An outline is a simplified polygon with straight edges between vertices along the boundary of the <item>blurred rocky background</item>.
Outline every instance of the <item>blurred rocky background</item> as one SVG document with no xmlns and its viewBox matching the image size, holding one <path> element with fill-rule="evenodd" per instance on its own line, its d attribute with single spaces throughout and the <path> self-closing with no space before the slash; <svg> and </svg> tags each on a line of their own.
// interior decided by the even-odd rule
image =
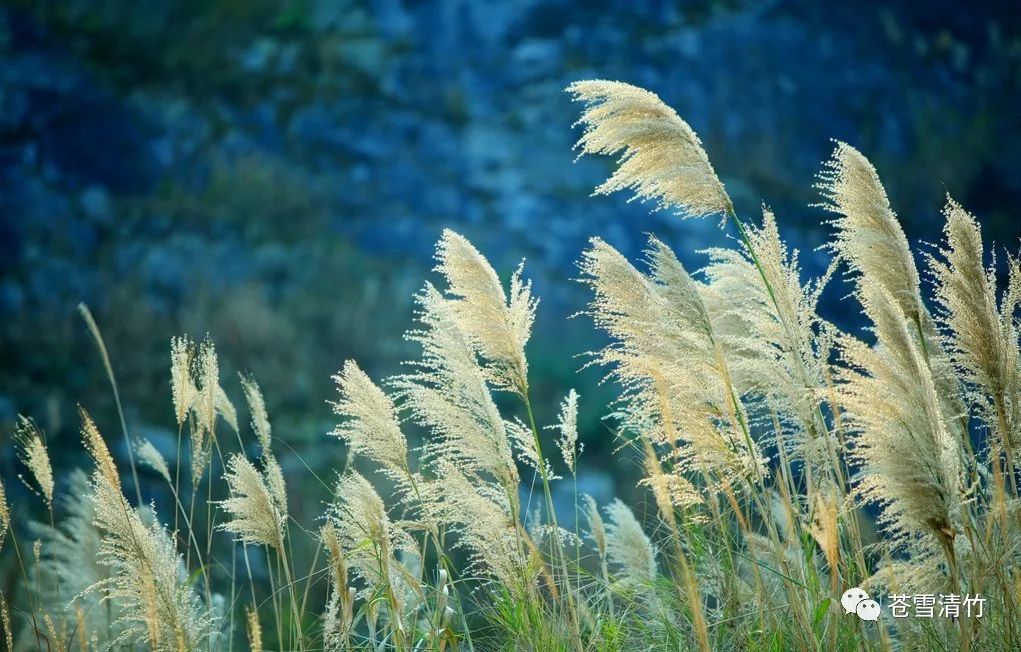
<svg viewBox="0 0 1021 652">
<path fill-rule="evenodd" d="M 530 350 L 538 419 L 550 424 L 560 398 L 573 386 L 581 393 L 583 491 L 627 493 L 634 482 L 611 457 L 612 433 L 603 421 L 612 393 L 578 355 L 599 343 L 587 318 L 566 319 L 585 305 L 574 265 L 589 236 L 599 236 L 636 257 L 649 231 L 671 242 L 693 268 L 703 261 L 697 250 L 728 241 L 714 220 L 686 221 L 619 198 L 588 197 L 612 162 L 572 159 L 577 110 L 561 90 L 572 80 L 596 77 L 628 81 L 655 90 L 698 131 L 743 216 L 754 220 L 763 201 L 776 210 L 788 241 L 801 249 L 806 275 L 822 274 L 827 230 L 812 183 L 835 137 L 856 145 L 875 162 L 912 242 L 938 240 L 946 191 L 981 218 L 989 242 L 1017 247 L 1021 199 L 1021 24 L 1014 3 L 821 3 L 812 1 L 570 2 L 178 0 L 29 0 L 0 5 L 0 473 L 12 479 L 21 471 L 8 444 L 15 414 L 32 415 L 46 431 L 58 471 L 82 463 L 74 406 L 87 406 L 112 440 L 118 437 L 116 414 L 100 362 L 75 307 L 87 302 L 106 336 L 133 434 L 146 434 L 169 456 L 176 442 L 169 394 L 168 343 L 173 334 L 210 335 L 219 346 L 225 388 L 241 404 L 235 371 L 252 370 L 266 395 L 276 435 L 326 478 L 345 461 L 341 443 L 323 436 L 333 426 L 331 374 L 353 356 L 377 379 L 397 371 L 412 351 L 401 337 L 413 314 L 412 296 L 430 274 L 432 246 L 446 226 L 471 238 L 503 274 L 524 257 L 542 303 Z M 849 329 L 858 327 L 858 309 L 838 284 L 825 295 L 824 313 Z M 281 450 L 296 497 L 309 477 L 299 458 Z M 295 507 L 306 523 L 320 506 L 312 500 Z M 18 482 L 6 482 L 12 495 L 26 491 Z"/>
</svg>

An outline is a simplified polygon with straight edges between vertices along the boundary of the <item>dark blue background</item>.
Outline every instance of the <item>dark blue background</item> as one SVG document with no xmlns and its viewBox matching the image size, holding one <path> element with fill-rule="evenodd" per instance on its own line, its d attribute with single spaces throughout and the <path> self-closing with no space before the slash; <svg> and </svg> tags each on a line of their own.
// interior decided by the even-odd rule
<svg viewBox="0 0 1021 652">
<path fill-rule="evenodd" d="M 354 356 L 376 377 L 395 372 L 411 352 L 400 336 L 410 324 L 412 294 L 430 274 L 432 246 L 445 226 L 463 232 L 506 274 L 522 256 L 543 300 L 530 351 L 539 420 L 553 421 L 556 403 L 572 385 L 581 393 L 586 480 L 595 492 L 627 491 L 629 469 L 611 473 L 610 434 L 601 420 L 613 391 L 596 387 L 596 372 L 577 373 L 579 353 L 599 344 L 586 318 L 566 319 L 585 305 L 574 265 L 588 237 L 597 235 L 635 256 L 649 231 L 669 240 L 693 268 L 704 260 L 696 251 L 727 240 L 715 221 L 685 221 L 618 198 L 589 198 L 590 190 L 609 173 L 610 160 L 573 161 L 575 107 L 561 90 L 573 80 L 596 77 L 628 81 L 652 89 L 687 119 L 700 136 L 742 215 L 755 220 L 762 201 L 775 208 L 786 238 L 801 250 L 807 275 L 819 275 L 828 259 L 816 249 L 828 236 L 813 180 L 835 137 L 850 142 L 873 159 L 912 242 L 938 240 L 944 193 L 949 192 L 982 219 L 987 240 L 1014 248 L 1021 233 L 1021 132 L 1017 116 L 1021 54 L 1018 14 L 1009 3 L 634 2 L 239 2 L 226 1 L 136 2 L 10 2 L 0 8 L 0 443 L 6 442 L 16 413 L 32 414 L 48 432 L 58 470 L 80 462 L 73 406 L 85 404 L 112 436 L 117 424 L 99 362 L 74 309 L 79 300 L 91 304 L 107 337 L 133 430 L 151 437 L 169 456 L 175 446 L 166 369 L 171 334 L 210 335 L 220 346 L 227 392 L 242 402 L 232 371 L 250 368 L 261 381 L 279 436 L 325 469 L 343 459 L 340 444 L 321 437 L 332 426 L 330 374 Z M 846 328 L 859 328 L 858 308 L 838 284 L 825 295 L 823 313 Z M 3 446 L 0 468 L 9 479 L 18 471 L 10 446 Z M 302 467 L 292 463 L 287 472 L 298 483 Z"/>
</svg>

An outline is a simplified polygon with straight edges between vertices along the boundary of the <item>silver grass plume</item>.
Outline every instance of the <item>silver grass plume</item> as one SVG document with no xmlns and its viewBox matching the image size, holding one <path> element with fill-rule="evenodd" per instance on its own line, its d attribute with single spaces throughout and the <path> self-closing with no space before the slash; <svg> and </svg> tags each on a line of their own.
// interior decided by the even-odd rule
<svg viewBox="0 0 1021 652">
<path fill-rule="evenodd" d="M 703 503 L 703 498 L 691 481 L 675 470 L 671 471 L 663 471 L 658 458 L 651 447 L 646 450 L 645 465 L 646 475 L 638 484 L 648 487 L 652 492 L 658 509 L 662 517 L 669 525 L 674 526 L 674 507 L 689 508 Z"/>
<path fill-rule="evenodd" d="M 54 479 L 49 456 L 41 431 L 32 420 L 19 414 L 15 431 L 14 439 L 18 449 L 18 456 L 20 460 L 31 472 L 48 507 L 52 507 L 54 488 Z"/>
<path fill-rule="evenodd" d="M 606 553 L 609 561 L 619 567 L 627 580 L 645 585 L 653 583 L 657 575 L 656 550 L 630 509 L 620 499 L 616 499 L 605 508 L 607 517 L 606 528 Z"/>
<path fill-rule="evenodd" d="M 345 556 L 340 544 L 336 527 L 329 519 L 320 531 L 320 538 L 328 553 L 329 583 L 329 593 L 323 620 L 324 647 L 331 652 L 338 652 L 346 648 L 353 620 L 353 606 L 355 599 L 355 589 L 348 586 L 348 571 Z"/>
<path fill-rule="evenodd" d="M 593 355 L 593 362 L 611 367 L 610 376 L 623 386 L 620 415 L 627 430 L 648 437 L 652 443 L 674 446 L 683 470 L 697 469 L 722 477 L 736 475 L 746 478 L 764 472 L 764 460 L 756 444 L 746 434 L 747 417 L 733 382 L 723 348 L 714 336 L 713 320 L 702 297 L 703 290 L 664 244 L 652 238 L 648 256 L 650 275 L 639 272 L 623 255 L 597 238 L 581 260 L 582 281 L 595 291 L 588 310 L 598 327 L 610 335 L 613 343 Z"/>
<path fill-rule="evenodd" d="M 458 327 L 472 343 L 486 363 L 485 369 L 489 380 L 496 389 L 512 391 L 525 396 L 528 390 L 527 361 L 524 350 L 531 333 L 537 302 L 532 296 L 530 283 L 521 279 L 522 265 L 513 274 L 510 281 L 510 296 L 506 296 L 498 275 L 482 254 L 464 237 L 448 229 L 443 232 L 436 248 L 437 269 L 444 277 L 447 284 L 446 292 Z"/>
<path fill-rule="evenodd" d="M 802 283 L 797 251 L 789 251 L 780 236 L 774 214 L 764 207 L 762 226 L 747 225 L 746 234 L 751 248 L 731 249 L 715 248 L 708 250 L 712 262 L 703 270 L 709 284 L 705 300 L 715 305 L 720 316 L 716 323 L 717 334 L 725 343 L 724 348 L 739 353 L 732 357 L 733 375 L 738 386 L 763 398 L 772 410 L 780 415 L 782 422 L 791 426 L 791 443 L 796 457 L 808 460 L 816 468 L 829 462 L 828 454 L 836 445 L 819 411 L 829 350 L 825 334 L 833 328 L 817 315 L 818 299 L 834 267 L 820 279 L 810 284 Z"/>
<path fill-rule="evenodd" d="M 946 219 L 944 230 L 945 243 L 938 255 L 928 257 L 935 284 L 935 298 L 941 309 L 939 319 L 946 333 L 947 349 L 965 381 L 971 388 L 969 397 L 984 421 L 996 435 L 1000 445 L 1013 455 L 1021 454 L 1021 366 L 1014 313 L 1021 298 L 1018 293 L 1019 271 L 1017 261 L 1009 259 L 1009 285 L 1002 302 L 998 305 L 995 268 L 985 268 L 982 238 L 976 219 L 949 196 L 943 212 Z"/>
<path fill-rule="evenodd" d="M 204 342 L 200 348 L 187 336 L 171 338 L 171 385 L 174 410 L 179 427 L 183 427 L 189 416 L 194 416 L 189 435 L 191 447 L 191 474 L 193 484 L 197 484 L 203 475 L 211 455 L 211 438 L 215 427 L 218 380 L 218 362 L 211 342 Z M 217 378 L 215 383 L 208 385 L 210 378 Z"/>
<path fill-rule="evenodd" d="M 392 625 L 398 630 L 404 630 L 403 619 L 413 609 L 422 593 L 417 577 L 398 558 L 398 554 L 413 560 L 419 554 L 416 544 L 410 535 L 390 519 L 383 501 L 369 481 L 356 472 L 350 472 L 338 480 L 335 492 L 336 501 L 329 509 L 329 517 L 335 529 L 335 534 L 348 568 L 366 585 L 362 595 L 385 600 L 398 608 L 398 612 L 390 614 Z"/>
<path fill-rule="evenodd" d="M 97 465 L 92 477 L 92 499 L 95 509 L 95 524 L 103 534 L 98 554 L 99 561 L 110 569 L 112 577 L 90 587 L 88 591 L 106 591 L 110 599 L 121 605 L 124 611 L 120 622 L 124 627 L 123 640 L 132 643 L 151 642 L 156 631 L 160 650 L 173 651 L 201 646 L 214 628 L 214 621 L 189 584 L 172 537 L 156 522 L 146 526 L 137 512 L 129 506 L 121 491 L 119 480 L 110 470 L 112 458 L 100 434 L 89 416 L 82 410 L 83 434 L 86 446 Z"/>
<path fill-rule="evenodd" d="M 588 535 L 595 547 L 601 558 L 605 559 L 607 552 L 607 534 L 605 524 L 599 511 L 596 501 L 590 495 L 586 494 L 582 496 L 585 506 L 584 512 L 588 525 Z"/>
<path fill-rule="evenodd" d="M 408 333 L 406 338 L 423 346 L 421 360 L 410 363 L 413 370 L 394 379 L 393 384 L 404 408 L 409 409 L 413 420 L 429 429 L 433 435 L 425 447 L 424 460 L 448 460 L 454 462 L 470 474 L 489 473 L 506 489 L 516 493 L 519 480 L 506 424 L 499 413 L 487 383 L 487 375 L 479 364 L 472 343 L 460 329 L 452 304 L 429 283 L 425 288 L 416 298 L 419 309 L 418 316 L 421 327 Z"/>
<path fill-rule="evenodd" d="M 0 481 L 0 550 L 2 550 L 3 544 L 7 533 L 10 528 L 10 509 L 6 494 L 6 489 L 1 479 Z"/>
<path fill-rule="evenodd" d="M 196 349 L 194 344 L 188 337 L 171 337 L 171 382 L 172 396 L 176 419 L 179 426 L 183 425 L 189 413 L 195 406 L 199 393 L 192 376 L 192 371 L 196 356 Z"/>
<path fill-rule="evenodd" d="M 617 168 L 609 178 L 595 189 L 595 194 L 608 194 L 620 190 L 632 190 L 636 199 L 655 201 L 657 208 L 672 208 L 694 218 L 733 212 L 732 203 L 710 162 L 697 135 L 683 119 L 652 92 L 623 82 L 600 80 L 587 80 L 573 83 L 566 89 L 573 99 L 585 103 L 585 108 L 577 123 L 585 127 L 576 147 L 582 154 L 619 155 Z"/>
<path fill-rule="evenodd" d="M 225 477 L 230 493 L 229 497 L 218 504 L 227 515 L 228 519 L 218 528 L 235 535 L 238 541 L 248 544 L 266 545 L 281 552 L 283 544 L 286 521 L 286 511 L 282 509 L 270 486 L 272 482 L 269 473 L 262 473 L 248 460 L 242 455 L 234 453 L 228 461 Z"/>
<path fill-rule="evenodd" d="M 41 544 L 41 560 L 35 567 L 36 598 L 44 609 L 62 621 L 79 620 L 80 627 L 98 637 L 96 642 L 102 645 L 110 645 L 123 633 L 124 627 L 120 624 L 124 614 L 119 602 L 107 600 L 103 589 L 88 591 L 93 586 L 100 586 L 111 581 L 111 569 L 101 560 L 99 552 L 102 544 L 102 533 L 96 525 L 96 508 L 92 495 L 90 479 L 82 469 L 76 469 L 69 475 L 68 490 L 56 499 L 63 517 L 54 526 L 49 523 L 34 522 L 30 524 L 30 532 Z M 106 609 L 110 610 L 111 622 L 107 620 Z"/>
<path fill-rule="evenodd" d="M 379 464 L 387 475 L 396 481 L 407 482 L 411 474 L 407 459 L 407 442 L 401 430 L 398 414 L 392 401 L 352 359 L 344 363 L 341 372 L 333 376 L 339 393 L 339 399 L 332 403 L 334 413 L 344 419 L 331 433 L 343 440 L 354 453 Z"/>
<path fill-rule="evenodd" d="M 263 395 L 254 377 L 239 374 L 241 384 L 249 409 L 251 417 L 251 426 L 256 435 L 264 454 L 271 450 L 272 431 Z"/>
<path fill-rule="evenodd" d="M 469 569 L 493 577 L 515 594 L 523 591 L 522 580 L 527 576 L 519 532 L 506 487 L 467 476 L 458 465 L 448 460 L 440 460 L 436 468 L 440 481 L 434 484 L 439 518 L 458 535 L 456 546 L 468 551 Z"/>
<path fill-rule="evenodd" d="M 258 384 L 253 376 L 239 375 L 244 393 L 249 407 L 251 418 L 251 426 L 260 444 L 265 482 L 283 519 L 287 521 L 288 509 L 286 486 L 281 468 L 271 448 L 272 436 L 272 430 L 262 393 Z"/>
<path fill-rule="evenodd" d="M 216 417 L 221 416 L 236 433 L 238 429 L 236 411 L 219 382 L 219 366 L 215 346 L 212 341 L 207 339 L 198 348 L 198 358 L 197 377 L 199 382 L 199 395 L 197 403 L 198 417 L 210 433 L 214 431 Z"/>
<path fill-rule="evenodd" d="M 877 287 L 891 297 L 902 318 L 907 321 L 909 332 L 931 368 L 941 410 L 946 415 L 952 432 L 962 443 L 969 437 L 960 385 L 949 356 L 943 351 L 936 325 L 922 301 L 919 284 L 919 275 L 905 235 L 896 218 L 875 169 L 863 155 L 851 146 L 838 141 L 831 159 L 825 163 L 818 186 L 824 197 L 823 207 L 838 215 L 831 221 L 837 231 L 832 248 L 839 258 L 846 261 L 855 277 L 858 298 L 868 314 L 870 303 L 864 295 L 868 289 Z M 874 323 L 877 319 L 869 313 L 870 318 Z"/>
<path fill-rule="evenodd" d="M 893 298 L 905 316 L 912 321 L 922 320 L 925 313 L 919 290 L 919 275 L 906 237 L 889 203 L 886 192 L 874 167 L 858 150 L 844 142 L 836 141 L 836 147 L 820 173 L 818 186 L 824 198 L 822 207 L 838 215 L 831 222 L 836 229 L 835 240 L 830 246 L 835 253 L 848 264 L 857 277 L 859 292 L 865 284 L 878 284 Z"/>
<path fill-rule="evenodd" d="M 862 467 L 857 487 L 860 497 L 883 506 L 882 521 L 897 538 L 920 533 L 947 547 L 960 529 L 962 457 L 959 440 L 951 434 L 949 420 L 942 412 L 933 373 L 902 315 L 898 301 L 881 286 L 865 286 L 862 291 L 865 308 L 874 324 L 877 344 L 871 347 L 851 337 L 844 337 L 841 342 L 843 358 L 850 367 L 838 371 L 838 391 L 846 422 L 855 434 L 851 455 Z"/>
<path fill-rule="evenodd" d="M 162 455 L 149 439 L 144 439 L 136 444 L 136 455 L 140 463 L 150 468 L 156 472 L 169 483 L 171 482 L 170 472 L 166 461 Z"/>
<path fill-rule="evenodd" d="M 578 428 L 577 424 L 578 414 L 578 393 L 572 388 L 561 403 L 558 418 L 558 423 L 548 427 L 558 431 L 557 445 L 564 461 L 571 473 L 575 472 L 576 457 L 581 451 L 578 441 Z"/>
</svg>

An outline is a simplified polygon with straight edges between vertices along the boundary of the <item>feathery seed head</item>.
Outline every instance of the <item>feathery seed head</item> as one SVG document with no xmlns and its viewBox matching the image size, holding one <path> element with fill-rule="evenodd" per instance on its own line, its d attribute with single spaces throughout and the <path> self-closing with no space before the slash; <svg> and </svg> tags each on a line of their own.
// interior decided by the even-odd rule
<svg viewBox="0 0 1021 652">
<path fill-rule="evenodd" d="M 268 452 L 263 455 L 262 460 L 264 468 L 263 472 L 266 484 L 282 519 L 286 522 L 288 514 L 288 503 L 287 498 L 286 485 L 282 470 L 275 456 Z"/>
<path fill-rule="evenodd" d="M 6 489 L 1 479 L 0 482 L 0 549 L 2 549 L 3 542 L 10 527 L 10 509 L 6 494 Z"/>
<path fill-rule="evenodd" d="M 348 566 L 354 574 L 368 585 L 369 592 L 382 591 L 392 596 L 400 606 L 401 614 L 391 614 L 391 618 L 401 619 L 422 592 L 417 578 L 408 568 L 416 563 L 418 552 L 416 544 L 409 534 L 390 519 L 383 501 L 369 481 L 356 472 L 350 472 L 339 479 L 335 492 L 336 502 L 331 508 L 329 515 L 335 527 L 335 534 Z M 411 561 L 407 567 L 397 560 L 398 552 Z"/>
<path fill-rule="evenodd" d="M 575 472 L 576 457 L 579 452 L 577 423 L 578 413 L 578 393 L 572 388 L 561 403 L 558 421 L 556 425 L 550 427 L 558 430 L 559 434 L 557 444 L 564 461 L 571 473 Z"/>
<path fill-rule="evenodd" d="M 15 652 L 12 628 L 9 609 L 7 601 L 3 594 L 0 594 L 0 625 L 4 629 L 6 648 L 7 652 Z"/>
<path fill-rule="evenodd" d="M 168 466 L 163 456 L 153 444 L 150 440 L 146 439 L 136 443 L 136 455 L 141 463 L 148 466 L 155 471 L 169 483 L 171 480 Z"/>
<path fill-rule="evenodd" d="M 247 634 L 249 645 L 250 652 L 262 652 L 263 648 L 262 643 L 262 632 L 257 609 L 253 604 L 245 609 L 246 617 Z"/>
<path fill-rule="evenodd" d="M 1008 289 L 1001 310 L 997 307 L 997 295 L 995 269 L 985 267 L 983 260 L 984 253 L 981 235 L 976 219 L 948 196 L 944 212 L 946 223 L 944 230 L 945 243 L 937 256 L 929 256 L 929 264 L 935 283 L 935 298 L 941 309 L 939 319 L 943 326 L 948 350 L 963 379 L 972 387 L 971 398 L 983 419 L 995 434 L 999 444 L 1014 452 L 1021 443 L 1021 408 L 1017 398 L 1021 389 L 1021 368 L 1014 319 L 1017 297 L 1011 286 L 1016 277 L 1014 260 L 1009 263 Z"/>
<path fill-rule="evenodd" d="M 663 472 L 654 458 L 646 457 L 646 464 L 647 476 L 640 481 L 641 485 L 649 487 L 652 492 L 659 511 L 666 518 L 672 518 L 675 508 L 688 508 L 701 504 L 703 501 L 701 496 L 691 482 L 678 472 Z"/>
<path fill-rule="evenodd" d="M 188 337 L 172 337 L 171 342 L 171 387 L 176 419 L 179 426 L 183 425 L 189 411 L 195 409 L 199 394 L 198 390 L 193 379 L 192 372 L 196 357 L 196 346 Z"/>
<path fill-rule="evenodd" d="M 205 339 L 198 349 L 196 364 L 196 374 L 199 385 L 199 392 L 196 403 L 197 418 L 209 433 L 215 432 L 216 409 L 220 391 L 219 380 L 219 367 L 215 346 L 210 339 Z"/>
<path fill-rule="evenodd" d="M 174 540 L 155 520 L 147 527 L 138 512 L 131 508 L 124 497 L 109 451 L 88 415 L 82 409 L 83 427 L 86 446 L 97 463 L 97 470 L 93 473 L 91 501 L 94 510 L 94 524 L 103 535 L 96 557 L 110 571 L 110 578 L 99 580 L 85 592 L 103 591 L 112 604 L 118 605 L 124 610 L 120 622 L 125 628 L 121 636 L 124 640 L 137 643 L 158 641 L 158 650 L 170 652 L 201 646 L 215 629 L 215 620 L 207 605 L 203 606 L 181 571 L 182 562 L 175 548 Z"/>
<path fill-rule="evenodd" d="M 346 562 L 337 530 L 332 520 L 328 520 L 320 531 L 320 538 L 328 553 L 331 573 L 329 580 L 329 595 L 323 619 L 324 645 L 327 650 L 339 652 L 345 648 L 345 640 L 353 618 L 353 605 L 355 598 L 355 589 L 348 586 L 348 574 Z"/>
<path fill-rule="evenodd" d="M 832 247 L 836 254 L 847 261 L 852 271 L 858 275 L 859 293 L 865 284 L 878 284 L 893 297 L 905 316 L 912 320 L 920 318 L 924 311 L 919 292 L 919 275 L 906 237 L 890 205 L 884 188 L 874 167 L 858 150 L 843 142 L 837 141 L 833 154 L 820 173 L 817 187 L 821 190 L 824 200 L 822 207 L 838 215 L 831 221 L 837 231 Z"/>
<path fill-rule="evenodd" d="M 655 580 L 657 572 L 656 549 L 644 532 L 631 510 L 620 499 L 616 499 L 604 509 L 607 515 L 606 532 L 606 548 L 608 560 L 619 566 L 629 580 L 649 585 Z"/>
<path fill-rule="evenodd" d="M 268 416 L 263 395 L 258 384 L 253 376 L 239 375 L 241 383 L 251 415 L 251 424 L 264 454 L 271 450 L 271 427 Z"/>
<path fill-rule="evenodd" d="M 230 496 L 218 504 L 227 515 L 229 519 L 218 527 L 222 530 L 233 533 L 238 541 L 249 544 L 265 545 L 279 549 L 283 542 L 285 523 L 285 518 L 273 493 L 268 486 L 267 478 L 248 460 L 243 455 L 235 454 L 228 460 L 225 478 L 230 491 Z"/>
<path fill-rule="evenodd" d="M 605 558 L 607 553 L 607 534 L 604 522 L 598 508 L 596 501 L 590 495 L 586 494 L 583 497 L 585 505 L 585 514 L 589 527 L 588 533 L 596 548 L 601 557 Z"/>
<path fill-rule="evenodd" d="M 640 273 L 623 255 L 597 238 L 580 263 L 583 281 L 595 291 L 589 312 L 597 326 L 609 334 L 613 342 L 594 355 L 594 362 L 612 367 L 611 376 L 623 386 L 618 415 L 627 429 L 656 443 L 678 445 L 679 462 L 686 469 L 693 465 L 721 476 L 734 474 L 749 478 L 755 466 L 761 470 L 765 462 L 754 442 L 751 450 L 739 427 L 745 413 L 733 385 L 727 358 L 714 333 L 713 320 L 703 298 L 704 288 L 690 276 L 666 245 L 653 238 L 648 254 L 651 275 Z"/>
<path fill-rule="evenodd" d="M 532 298 L 530 283 L 521 279 L 522 265 L 512 274 L 510 298 L 506 297 L 498 275 L 482 254 L 464 237 L 448 229 L 443 232 L 436 249 L 437 269 L 444 277 L 447 283 L 446 293 L 451 302 L 452 312 L 458 327 L 471 342 L 486 363 L 487 377 L 496 389 L 518 392 L 521 396 L 527 393 L 527 361 L 524 350 L 531 333 L 537 301 Z"/>
<path fill-rule="evenodd" d="M 473 569 L 494 577 L 512 592 L 520 591 L 525 564 L 519 553 L 519 534 L 514 522 L 507 492 L 503 487 L 466 475 L 459 466 L 447 460 L 440 460 L 437 469 L 441 494 L 437 503 L 441 521 L 449 524 L 459 536 L 458 545 L 469 551 L 469 566 Z"/>
<path fill-rule="evenodd" d="M 48 506 L 52 507 L 54 487 L 54 478 L 48 452 L 41 432 L 34 421 L 19 414 L 14 437 L 18 450 L 18 456 L 20 460 L 31 472 Z"/>
<path fill-rule="evenodd" d="M 861 497 L 884 506 L 883 520 L 894 535 L 927 534 L 943 541 L 953 538 L 961 525 L 961 443 L 951 433 L 950 422 L 956 415 L 946 415 L 941 404 L 933 371 L 908 328 L 896 299 L 880 286 L 866 286 L 863 290 L 863 303 L 875 326 L 877 344 L 874 348 L 847 336 L 841 341 L 843 356 L 850 368 L 840 369 L 838 391 L 846 422 L 856 434 L 851 456 L 863 466 L 857 490 Z"/>
<path fill-rule="evenodd" d="M 408 476 L 407 443 L 401 430 L 397 412 L 392 401 L 360 368 L 355 361 L 347 360 L 340 372 L 333 377 L 341 397 L 332 404 L 335 414 L 345 419 L 331 434 L 343 439 L 354 453 L 365 457 L 381 465 L 388 475 L 397 480 Z"/>
<path fill-rule="evenodd" d="M 595 194 L 608 194 L 620 190 L 632 190 L 636 199 L 656 201 L 656 208 L 672 208 L 692 218 L 732 212 L 732 203 L 710 162 L 697 135 L 683 119 L 652 92 L 626 83 L 601 80 L 588 80 L 573 83 L 566 89 L 575 100 L 585 103 L 585 109 L 577 122 L 585 127 L 576 147 L 583 154 L 619 155 L 617 168 L 609 178 L 595 189 Z"/>
<path fill-rule="evenodd" d="M 429 283 L 416 298 L 419 308 L 420 329 L 408 332 L 407 339 L 421 344 L 423 351 L 421 360 L 413 363 L 414 371 L 394 378 L 393 386 L 416 422 L 430 429 L 433 436 L 426 446 L 425 461 L 446 459 L 457 463 L 470 473 L 488 472 L 510 491 L 516 492 L 519 479 L 507 427 L 492 397 L 485 373 L 479 364 L 471 343 L 458 326 L 451 301 L 445 298 Z"/>
<path fill-rule="evenodd" d="M 119 474 L 111 454 L 94 422 L 85 410 L 79 406 L 79 412 L 82 422 L 82 433 L 84 446 L 97 465 L 96 472 L 102 479 L 119 493 L 121 487 Z"/>
<path fill-rule="evenodd" d="M 703 270 L 709 284 L 704 296 L 716 311 L 715 331 L 725 350 L 738 351 L 739 355 L 731 356 L 731 368 L 735 384 L 743 390 L 763 399 L 781 420 L 781 426 L 791 431 L 789 438 L 796 458 L 807 459 L 819 470 L 830 467 L 826 451 L 837 443 L 819 414 L 821 388 L 825 387 L 826 369 L 829 353 L 827 325 L 816 312 L 819 296 L 833 270 L 832 266 L 822 278 L 810 284 L 802 283 L 797 251 L 789 252 L 781 239 L 774 215 L 764 207 L 762 226 L 748 225 L 745 229 L 749 244 L 740 250 L 715 248 L 708 251 L 712 262 Z"/>
</svg>

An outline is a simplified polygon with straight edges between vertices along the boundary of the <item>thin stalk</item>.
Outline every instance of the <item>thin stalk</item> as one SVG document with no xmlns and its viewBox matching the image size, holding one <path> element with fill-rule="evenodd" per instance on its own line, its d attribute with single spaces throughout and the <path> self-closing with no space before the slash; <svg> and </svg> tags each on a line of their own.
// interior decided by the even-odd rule
<svg viewBox="0 0 1021 652">
<path fill-rule="evenodd" d="M 522 394 L 538 458 L 538 465 L 550 518 L 554 529 L 554 548 L 560 559 L 561 568 L 566 589 L 565 593 L 568 605 L 569 624 L 572 628 L 573 642 L 576 648 L 580 652 L 582 648 L 578 617 L 571 588 L 569 575 L 566 562 L 566 557 L 560 537 L 560 531 L 552 498 L 549 480 L 539 434 L 528 393 L 526 390 Z"/>
<path fill-rule="evenodd" d="M 143 505 L 135 460 L 118 387 L 108 352 L 100 330 L 86 304 L 80 303 L 78 308 L 98 348 L 114 397 L 129 463 L 135 491 L 137 505 Z"/>
</svg>

